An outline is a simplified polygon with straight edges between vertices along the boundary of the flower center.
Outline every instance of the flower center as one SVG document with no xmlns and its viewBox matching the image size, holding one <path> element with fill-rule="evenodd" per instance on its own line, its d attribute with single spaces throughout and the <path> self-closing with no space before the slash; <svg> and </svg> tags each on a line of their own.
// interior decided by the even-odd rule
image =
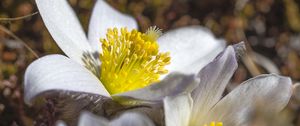
<svg viewBox="0 0 300 126">
<path fill-rule="evenodd" d="M 223 126 L 223 123 L 221 122 L 216 122 L 218 123 L 214 122 L 209 123 L 211 124 L 206 124 L 203 126 Z"/>
<path fill-rule="evenodd" d="M 117 28 L 109 29 L 107 31 L 106 38 L 100 40 L 102 44 L 102 53 L 100 54 L 101 66 L 101 72 L 100 79 L 110 94 L 123 93 L 121 92 L 129 91 L 141 88 L 158 81 L 161 74 L 166 74 L 168 71 L 163 67 L 170 63 L 170 58 L 169 53 L 163 53 L 159 52 L 159 48 L 158 44 L 156 40 L 161 34 L 160 30 L 155 27 L 151 27 L 146 33 L 142 33 L 135 30 L 128 31 L 126 28 L 121 28 L 119 31 Z"/>
</svg>

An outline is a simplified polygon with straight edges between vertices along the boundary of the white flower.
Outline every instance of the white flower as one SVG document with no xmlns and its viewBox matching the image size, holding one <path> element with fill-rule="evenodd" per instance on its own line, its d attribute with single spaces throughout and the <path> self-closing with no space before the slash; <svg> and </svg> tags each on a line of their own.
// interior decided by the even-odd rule
<svg viewBox="0 0 300 126">
<path fill-rule="evenodd" d="M 292 84 L 290 78 L 272 74 L 261 75 L 244 82 L 223 98 L 221 98 L 225 88 L 237 67 L 237 63 L 234 48 L 230 46 L 213 61 L 206 66 L 199 72 L 198 77 L 200 78 L 200 82 L 196 88 L 190 93 L 183 94 L 176 96 L 169 96 L 164 99 L 165 121 L 167 126 L 244 126 L 250 125 L 250 121 L 254 110 L 257 103 L 265 105 L 263 109 L 269 114 L 278 114 L 288 103 L 292 93 Z M 235 45 L 235 48 L 239 47 L 241 45 Z"/>
<path fill-rule="evenodd" d="M 100 95 L 111 99 L 111 95 L 101 82 L 98 76 L 100 68 L 99 54 L 95 56 L 103 51 L 99 42 L 100 38 L 105 38 L 107 33 L 107 28 L 119 28 L 126 27 L 130 30 L 137 29 L 137 23 L 132 17 L 122 14 L 111 7 L 107 3 L 102 0 L 97 1 L 93 10 L 89 26 L 88 36 L 87 38 L 75 14 L 66 0 L 36 0 L 37 7 L 48 30 L 58 45 L 68 57 L 61 55 L 49 55 L 41 58 L 33 62 L 26 70 L 24 84 L 25 102 L 30 104 L 39 96 L 43 96 L 52 92 L 52 95 L 56 91 L 82 92 L 87 93 Z M 190 89 L 194 82 L 194 75 L 189 75 L 197 72 L 217 55 L 224 47 L 224 41 L 215 39 L 212 34 L 206 29 L 199 26 L 190 26 L 170 31 L 158 38 L 158 43 L 159 47 L 162 52 L 170 52 L 171 64 L 166 67 L 169 71 L 166 78 L 161 76 L 162 81 L 156 83 L 141 89 L 112 95 L 115 96 L 144 100 L 157 101 L 161 101 L 164 96 Z M 183 74 L 176 74 L 178 72 Z"/>
</svg>

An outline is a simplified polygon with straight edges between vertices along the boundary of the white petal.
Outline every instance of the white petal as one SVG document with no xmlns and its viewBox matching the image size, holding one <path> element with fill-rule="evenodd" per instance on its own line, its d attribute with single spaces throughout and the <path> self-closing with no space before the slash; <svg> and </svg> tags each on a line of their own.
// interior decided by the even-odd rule
<svg viewBox="0 0 300 126">
<path fill-rule="evenodd" d="M 109 97 L 111 97 L 99 80 L 89 71 L 81 65 L 64 56 L 60 55 L 50 55 L 41 58 L 37 60 L 30 64 L 25 73 L 24 85 L 25 101 L 27 103 L 31 103 L 34 99 L 38 95 L 47 91 L 54 90 L 65 90 L 70 91 L 85 92 L 94 94 L 98 94 Z"/>
<path fill-rule="evenodd" d="M 188 126 L 191 113 L 193 105 L 193 101 L 190 95 L 191 94 L 185 94 L 174 97 L 166 97 L 164 100 L 164 104 L 165 118 L 166 126 Z"/>
<path fill-rule="evenodd" d="M 219 55 L 214 61 L 210 63 L 201 70 L 198 75 L 200 79 L 200 82 L 196 89 L 193 91 L 192 96 L 194 101 L 195 107 L 192 113 L 193 117 L 191 121 L 200 123 L 201 121 L 200 119 L 207 115 L 207 113 L 211 107 L 215 105 L 220 99 L 224 91 L 226 86 L 234 73 L 237 67 L 238 66 L 234 49 L 231 45 L 226 50 Z"/>
<path fill-rule="evenodd" d="M 36 0 L 36 3 L 39 10 L 39 12 L 48 30 L 58 45 L 64 52 L 66 55 L 80 63 L 82 63 L 81 59 L 82 57 L 83 52 L 92 51 L 85 34 L 75 14 L 70 6 L 66 0 Z"/>
<path fill-rule="evenodd" d="M 56 122 L 55 126 L 67 126 L 66 123 L 60 120 Z"/>
<path fill-rule="evenodd" d="M 254 78 L 250 79 L 239 86 L 222 99 L 209 113 L 211 118 L 206 121 L 222 121 L 224 125 L 237 126 L 246 125 L 251 118 L 251 114 L 255 108 L 256 104 L 264 105 L 264 112 L 273 113 L 275 114 L 281 111 L 288 103 L 292 93 L 292 84 L 290 78 L 280 76 L 273 74 L 267 75 L 261 75 Z"/>
<path fill-rule="evenodd" d="M 154 126 L 153 122 L 146 116 L 138 113 L 128 112 L 127 112 L 123 114 L 118 118 L 110 122 L 110 126 Z"/>
<path fill-rule="evenodd" d="M 110 122 L 106 119 L 92 114 L 92 113 L 87 112 L 83 112 L 80 117 L 78 126 L 154 126 L 153 122 L 148 118 L 145 116 L 141 114 L 131 112 L 127 112 L 123 114 L 118 118 L 113 120 Z"/>
<path fill-rule="evenodd" d="M 115 28 L 127 27 L 128 29 L 129 30 L 138 28 L 137 23 L 134 18 L 131 17 L 127 15 L 121 13 L 117 10 L 112 7 L 107 3 L 103 0 L 97 0 L 91 16 L 89 27 L 88 38 L 93 48 L 97 50 L 99 53 L 101 50 L 100 41 L 100 38 L 104 38 L 106 35 L 107 29 L 117 27 Z"/>
<path fill-rule="evenodd" d="M 139 89 L 136 90 L 123 93 L 114 95 L 113 97 L 115 98 L 128 99 L 124 101 L 136 100 L 141 102 L 145 101 L 146 102 L 152 101 L 150 102 L 162 102 L 163 98 L 167 96 L 172 96 L 180 94 L 186 92 L 191 92 L 199 82 L 199 80 L 193 75 L 186 75 L 177 73 L 174 73 L 170 74 L 163 80 L 159 82 L 152 84 L 149 86 Z"/>
<path fill-rule="evenodd" d="M 166 67 L 169 71 L 177 71 L 188 74 L 192 73 L 196 73 L 204 66 L 214 59 L 213 58 L 225 48 L 225 42 L 222 40 L 216 39 L 213 35 L 208 29 L 198 26 L 190 26 L 176 29 L 172 31 L 166 33 L 157 40 L 160 46 L 160 50 L 163 52 L 169 51 L 171 58 L 171 64 Z"/>
<path fill-rule="evenodd" d="M 89 112 L 82 112 L 79 119 L 78 126 L 109 126 L 109 121 L 107 119 L 100 117 L 97 116 Z"/>
</svg>

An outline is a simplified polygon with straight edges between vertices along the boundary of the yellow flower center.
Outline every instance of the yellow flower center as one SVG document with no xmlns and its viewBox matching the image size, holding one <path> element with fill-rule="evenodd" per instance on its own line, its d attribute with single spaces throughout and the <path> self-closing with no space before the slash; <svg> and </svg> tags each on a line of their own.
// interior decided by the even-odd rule
<svg viewBox="0 0 300 126">
<path fill-rule="evenodd" d="M 128 31 L 126 28 L 122 28 L 119 30 L 116 28 L 107 30 L 106 38 L 100 40 L 102 44 L 102 51 L 100 55 L 101 65 L 101 72 L 100 79 L 110 94 L 123 93 L 121 92 L 129 91 L 141 88 L 158 81 L 161 74 L 166 74 L 168 71 L 163 67 L 170 63 L 170 58 L 169 53 L 163 53 L 159 52 L 159 48 L 158 44 L 156 40 L 161 34 L 160 30 L 155 27 L 151 27 L 146 33 L 142 33 L 135 30 Z"/>
<path fill-rule="evenodd" d="M 221 122 L 216 122 L 218 123 L 214 122 L 209 123 L 211 124 L 206 124 L 203 126 L 223 126 L 223 123 Z"/>
</svg>

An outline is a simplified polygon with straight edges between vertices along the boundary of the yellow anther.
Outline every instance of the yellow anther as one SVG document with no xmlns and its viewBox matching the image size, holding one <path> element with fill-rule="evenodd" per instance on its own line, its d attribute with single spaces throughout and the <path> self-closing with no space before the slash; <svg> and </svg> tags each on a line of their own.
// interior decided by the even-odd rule
<svg viewBox="0 0 300 126">
<path fill-rule="evenodd" d="M 202 125 L 205 126 L 223 126 L 223 124 L 224 123 L 220 122 L 215 123 L 217 122 L 212 122 L 208 125 L 209 124 Z"/>
<path fill-rule="evenodd" d="M 100 39 L 102 46 L 102 51 L 100 55 L 101 65 L 101 72 L 100 79 L 108 91 L 112 94 L 121 93 L 127 91 L 138 89 L 146 86 L 154 82 L 158 81 L 160 75 L 168 73 L 164 66 L 170 64 L 170 58 L 169 53 L 163 53 L 159 52 L 159 47 L 156 41 L 161 34 L 160 30 L 155 27 L 151 27 L 146 33 L 142 33 L 135 30 L 136 29 L 129 31 L 125 28 L 121 28 L 119 31 L 117 28 L 109 29 L 107 31 L 106 38 Z"/>
</svg>

